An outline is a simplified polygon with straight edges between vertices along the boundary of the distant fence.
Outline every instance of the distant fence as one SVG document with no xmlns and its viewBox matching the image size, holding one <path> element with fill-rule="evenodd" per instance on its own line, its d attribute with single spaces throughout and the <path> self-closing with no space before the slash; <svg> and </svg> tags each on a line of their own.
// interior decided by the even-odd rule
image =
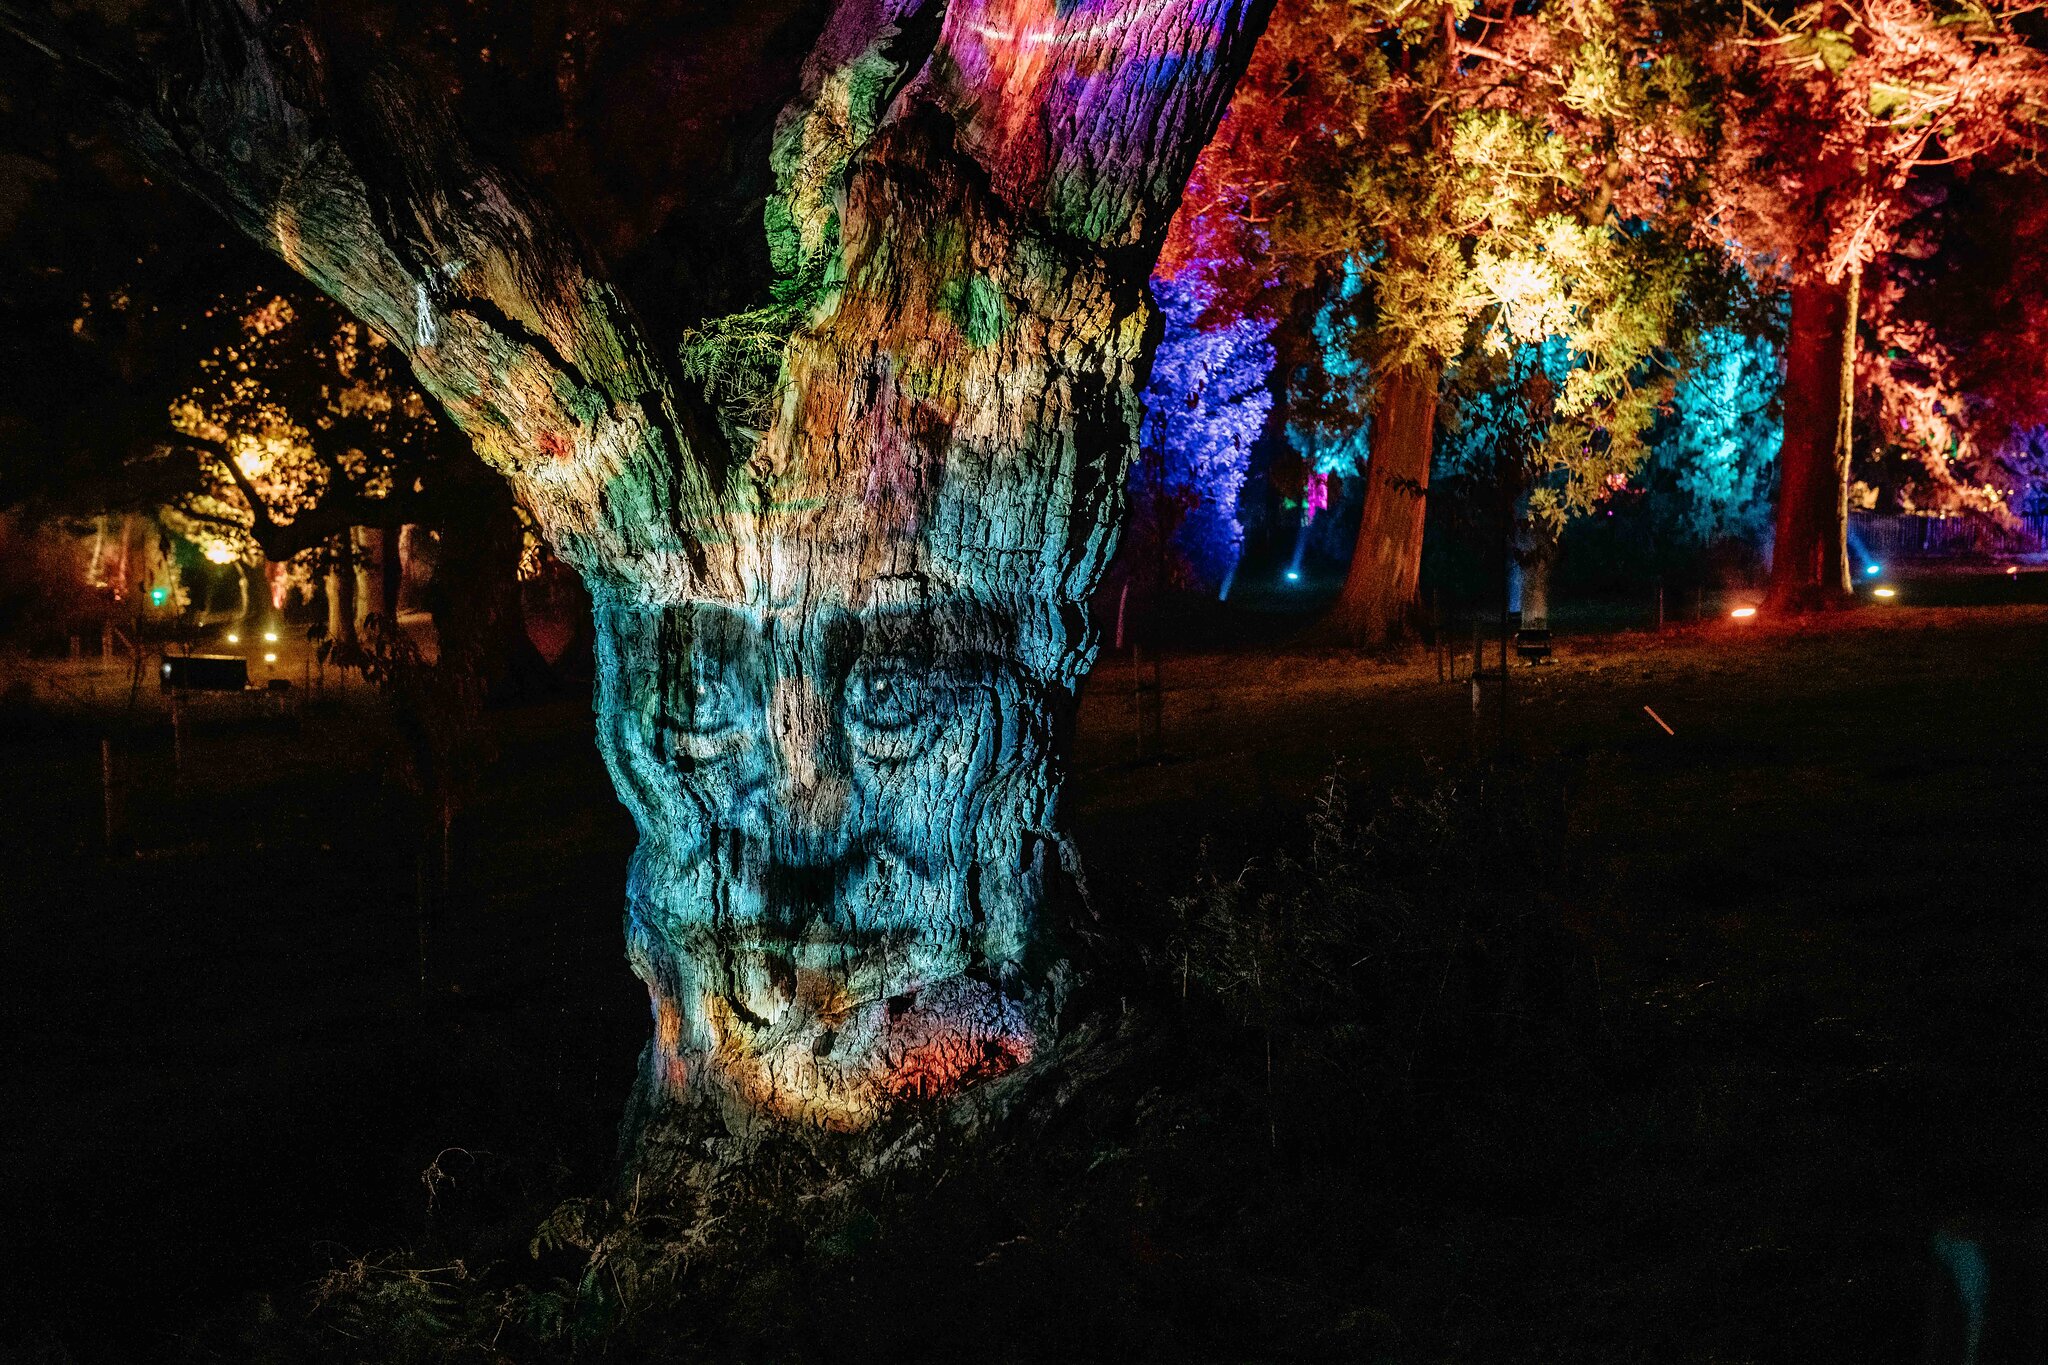
<svg viewBox="0 0 2048 1365">
<path fill-rule="evenodd" d="M 2003 526 L 1986 518 L 1925 516 L 1909 514 L 1888 515 L 1852 513 L 1850 535 L 1863 552 L 1878 560 L 1957 557 L 2034 555 L 2048 552 L 2048 514 L 2020 516 Z"/>
</svg>

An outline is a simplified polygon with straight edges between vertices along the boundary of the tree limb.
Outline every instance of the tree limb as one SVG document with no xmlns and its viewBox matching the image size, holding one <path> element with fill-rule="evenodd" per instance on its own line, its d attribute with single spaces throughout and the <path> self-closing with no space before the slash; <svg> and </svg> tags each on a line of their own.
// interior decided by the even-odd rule
<svg viewBox="0 0 2048 1365">
<path fill-rule="evenodd" d="M 402 495 L 371 497 L 352 489 L 337 492 L 331 483 L 328 491 L 314 506 L 295 515 L 289 522 L 280 522 L 224 444 L 206 437 L 180 434 L 181 441 L 216 460 L 225 471 L 250 510 L 251 522 L 248 533 L 269 560 L 280 563 L 316 546 L 329 537 L 359 527 L 391 528 L 416 519 L 422 510 L 418 500 Z"/>
<path fill-rule="evenodd" d="M 648 345 L 629 307 L 587 259 L 575 236 L 535 194 L 473 153 L 447 109 L 388 70 L 336 72 L 310 28 L 271 16 L 256 0 L 188 0 L 183 58 L 148 89 L 106 61 L 79 53 L 57 33 L 0 4 L 0 29 L 83 75 L 112 114 L 130 147 L 361 318 L 408 357 L 420 382 L 534 511 L 562 556 L 599 580 L 635 570 L 688 579 L 697 569 L 699 525 L 712 517 L 721 470 L 701 468 L 679 413 L 667 361 Z M 618 503 L 674 509 L 656 522 L 619 516 Z"/>
</svg>

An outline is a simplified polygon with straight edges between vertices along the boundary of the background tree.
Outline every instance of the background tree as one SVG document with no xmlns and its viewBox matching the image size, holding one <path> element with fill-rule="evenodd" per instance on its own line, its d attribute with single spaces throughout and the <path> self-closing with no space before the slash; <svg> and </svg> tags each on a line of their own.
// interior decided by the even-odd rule
<svg viewBox="0 0 2048 1365">
<path fill-rule="evenodd" d="M 218 222 L 171 187 L 151 183 L 105 144 L 62 120 L 76 110 L 49 70 L 5 49 L 7 81 L 21 93 L 0 115 L 0 304 L 11 324 L 0 335 L 0 425 L 10 457 L 0 465 L 0 507 L 18 508 L 29 525 L 97 525 L 95 542 L 118 546 L 178 533 L 236 564 L 252 597 L 264 588 L 246 581 L 264 555 L 314 574 L 353 553 L 349 527 L 380 529 L 391 546 L 402 522 L 448 537 L 438 558 L 445 590 L 432 595 L 436 617 L 491 607 L 484 689 L 536 676 L 518 609 L 516 523 L 508 560 L 503 526 L 517 516 L 501 481 L 480 478 L 464 441 L 435 418 L 391 347 L 263 256 L 221 236 Z M 372 592 L 353 609 L 355 574 L 329 575 L 343 637 L 381 594 Z M 232 443 L 251 468 L 226 463 L 222 441 Z M 129 615 L 103 599 L 100 614 Z"/>
<path fill-rule="evenodd" d="M 1953 176 L 2037 152 L 2047 70 L 2019 24 L 2031 6 L 1918 0 L 1822 0 L 1798 5 L 1742 6 L 1711 51 L 1724 89 L 1708 231 L 1717 241 L 1733 239 L 1759 274 L 1784 281 L 1790 295 L 1785 412 L 1770 601 L 1780 610 L 1820 605 L 1848 594 L 1847 499 L 1861 288 L 1866 268 L 1891 256 L 1930 173 Z"/>
<path fill-rule="evenodd" d="M 1372 644 L 1401 629 L 1416 599 L 1427 488 L 1444 370 L 1475 347 L 1500 349 L 1563 336 L 1574 375 L 1559 393 L 1540 459 L 1567 477 L 1535 489 L 1537 521 L 1547 526 L 1600 495 L 1611 474 L 1634 466 L 1660 393 L 1643 368 L 1671 337 L 1680 291 L 1700 284 L 1698 262 L 1662 224 L 1683 214 L 1703 131 L 1696 68 L 1685 58 L 1682 17 L 1641 5 L 1456 6 L 1423 12 L 1409 6 L 1310 0 L 1281 7 L 1219 138 L 1198 168 L 1193 193 L 1203 210 L 1184 234 L 1192 252 L 1215 220 L 1235 220 L 1236 250 L 1254 276 L 1328 302 L 1319 323 L 1290 332 L 1315 425 L 1339 431 L 1371 426 L 1360 542 L 1329 625 L 1341 637 Z M 1269 302 L 1298 319 L 1315 310 Z"/>
<path fill-rule="evenodd" d="M 198 452 L 198 485 L 170 502 L 174 517 L 219 562 L 297 564 L 301 572 L 326 575 L 329 644 L 353 654 L 358 626 L 373 611 L 395 619 L 399 584 L 398 533 L 407 523 L 436 528 L 447 518 L 446 487 L 462 479 L 451 467 L 471 459 L 465 445 L 436 419 L 388 343 L 323 299 L 259 290 L 207 310 L 229 320 L 230 337 L 199 360 L 197 380 L 166 411 L 178 445 Z M 359 541 L 371 548 L 376 563 L 357 564 Z"/>
</svg>

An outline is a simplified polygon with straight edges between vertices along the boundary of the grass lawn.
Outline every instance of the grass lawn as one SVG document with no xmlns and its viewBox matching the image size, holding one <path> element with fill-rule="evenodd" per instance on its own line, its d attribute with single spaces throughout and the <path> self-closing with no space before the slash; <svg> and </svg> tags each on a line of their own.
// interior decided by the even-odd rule
<svg viewBox="0 0 2048 1365">
<path fill-rule="evenodd" d="M 1437 665 L 1275 649 L 1165 659 L 1161 756 L 1136 761 L 1129 667 L 1107 658 L 1084 697 L 1070 802 L 1102 916 L 1156 939 L 1172 897 L 1309 843 L 1308 812 L 1333 767 L 1348 775 L 1358 813 L 1480 773 L 1509 774 L 1546 819 L 1503 877 L 1566 934 L 1598 1015 L 1575 1055 L 1525 1075 L 1477 1063 L 1411 1124 L 1304 1064 L 1281 1109 L 1232 1059 L 1253 1045 L 1205 1023 L 1223 1053 L 1167 1067 L 1170 1124 L 1089 1132 L 1008 1191 L 942 1197 L 858 1254 L 794 1252 L 755 1288 L 783 1307 L 781 1333 L 865 1314 L 837 1355 L 903 1358 L 921 1312 L 959 1323 L 1057 1300 L 1061 1311 L 1005 1322 L 998 1358 L 1108 1341 L 1121 1358 L 1667 1361 L 1919 1360 L 1931 1238 L 1944 1227 L 2010 1243 L 2048 1217 L 2040 1136 L 2048 1124 L 2048 917 L 2041 794 L 2048 776 L 2048 607 L 1865 610 L 1795 628 L 1735 624 L 1561 641 L 1556 664 L 1510 670 L 1504 735 L 1498 685 L 1438 682 Z M 554 1197 L 600 1188 L 647 1010 L 622 961 L 618 911 L 631 830 L 606 786 L 581 699 L 505 711 L 494 775 L 457 827 L 457 892 L 420 916 L 412 800 L 389 776 L 387 731 L 367 694 L 326 695 L 295 721 L 219 715 L 188 727 L 182 778 L 150 693 L 134 721 L 71 666 L 21 666 L 35 692 L 0 703 L 1 887 L 0 1225 L 15 1273 L 0 1279 L 0 1359 L 61 1343 L 77 1361 L 168 1357 L 205 1318 L 233 1322 L 261 1292 L 287 1313 L 334 1253 L 531 1224 Z M 796 1336 L 744 1337 L 764 1309 L 707 1307 L 702 1358 L 777 1359 L 807 1354 Z M 101 855 L 100 738 L 112 735 L 122 804 L 120 857 Z M 889 1291 L 892 1270 L 962 1291 L 947 1305 Z M 455 1209 L 422 1170 L 492 1191 Z"/>
</svg>

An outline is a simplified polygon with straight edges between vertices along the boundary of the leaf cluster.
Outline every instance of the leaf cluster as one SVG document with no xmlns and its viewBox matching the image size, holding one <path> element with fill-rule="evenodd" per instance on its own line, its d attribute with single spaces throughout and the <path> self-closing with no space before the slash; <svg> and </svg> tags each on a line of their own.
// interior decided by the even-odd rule
<svg viewBox="0 0 2048 1365">
<path fill-rule="evenodd" d="M 1178 239 L 1184 252 L 1216 250 L 1221 215 L 1268 294 L 1318 299 L 1289 353 L 1300 410 L 1324 434 L 1367 427 L 1377 372 L 1395 366 L 1462 375 L 1445 393 L 1467 427 L 1491 420 L 1501 404 L 1481 401 L 1486 377 L 1520 347 L 1550 344 L 1553 392 L 1522 458 L 1537 474 L 1559 473 L 1554 515 L 1583 510 L 1644 458 L 1643 437 L 1667 391 L 1656 374 L 1686 344 L 1689 300 L 1726 284 L 1691 243 L 1690 220 L 1711 122 L 1711 95 L 1678 6 L 1613 3 L 1460 6 L 1432 11 L 1362 1 L 1282 5 L 1212 154 L 1204 157 Z M 1294 173 L 1276 182 L 1269 168 L 1285 164 Z"/>
</svg>

